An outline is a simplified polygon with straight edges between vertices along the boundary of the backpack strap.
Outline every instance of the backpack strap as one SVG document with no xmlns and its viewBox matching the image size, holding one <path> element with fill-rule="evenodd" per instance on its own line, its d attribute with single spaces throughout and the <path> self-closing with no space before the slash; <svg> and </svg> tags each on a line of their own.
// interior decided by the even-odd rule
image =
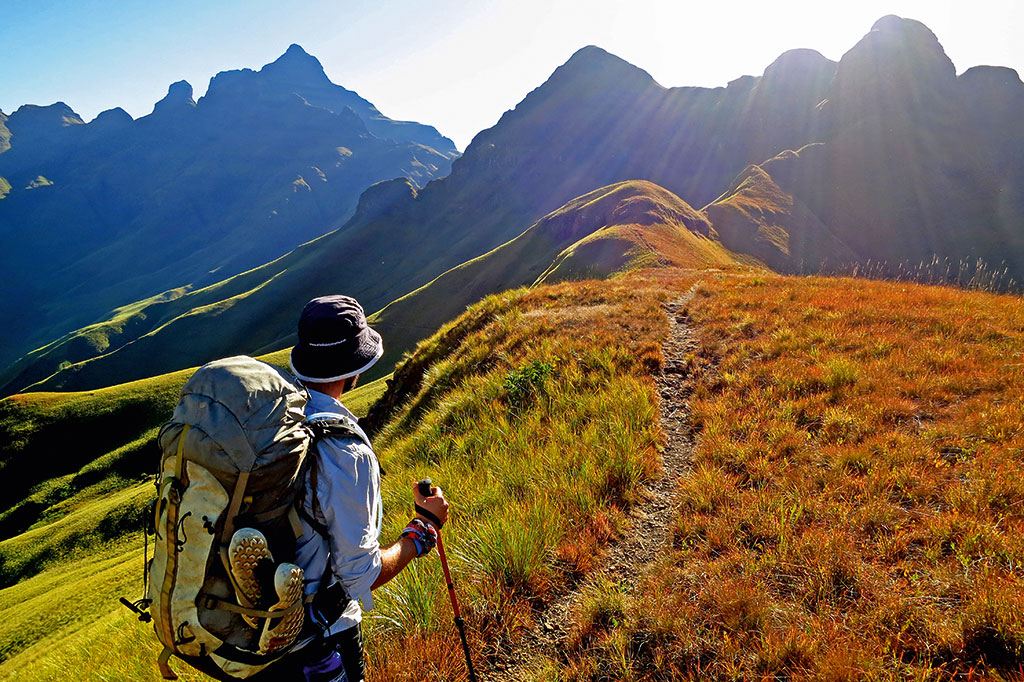
<svg viewBox="0 0 1024 682">
<path fill-rule="evenodd" d="M 372 447 L 368 437 L 353 419 L 337 413 L 321 412 L 309 416 L 304 423 L 311 433 L 315 442 L 327 437 L 354 437 L 364 442 L 368 447 Z"/>
<path fill-rule="evenodd" d="M 316 455 L 316 447 L 320 440 L 330 437 L 341 437 L 356 438 L 362 441 L 369 447 L 369 439 L 354 421 L 340 414 L 323 412 L 312 415 L 304 422 L 312 437 L 302 469 L 298 475 L 301 482 L 300 491 L 295 504 L 296 512 L 311 528 L 325 539 L 328 537 L 329 530 L 326 525 L 318 520 L 317 516 L 322 514 L 315 492 L 318 488 L 319 474 L 319 467 Z M 306 489 L 305 480 L 307 473 L 310 480 L 310 487 L 314 492 L 311 500 L 312 514 L 306 511 L 305 506 Z"/>
<path fill-rule="evenodd" d="M 199 598 L 205 600 L 205 608 L 209 610 L 219 610 L 246 615 L 256 618 L 279 618 L 293 613 L 304 608 L 306 604 L 312 601 L 313 596 L 310 595 L 296 601 L 293 605 L 286 609 L 272 611 L 240 606 L 222 598 L 206 593 L 200 593 Z"/>
<path fill-rule="evenodd" d="M 319 480 L 319 465 L 317 455 L 317 446 L 320 440 L 330 437 L 354 438 L 360 440 L 371 448 L 369 439 L 352 419 L 336 413 L 317 413 L 307 418 L 305 425 L 311 435 L 311 441 L 301 469 L 297 476 L 300 481 L 300 491 L 295 502 L 294 510 L 312 529 L 327 542 L 329 537 L 329 528 L 316 517 L 323 516 L 316 493 Z M 310 597 L 312 606 L 310 614 L 321 629 L 329 627 L 332 623 L 317 617 L 321 609 L 317 606 L 324 600 L 348 603 L 351 599 L 342 583 L 329 584 L 333 574 L 329 559 L 315 593 Z M 313 492 L 311 501 L 312 515 L 306 510 L 305 506 L 307 474 L 309 478 L 309 486 Z M 333 595 L 327 600 L 328 591 L 338 589 L 341 594 Z"/>
</svg>

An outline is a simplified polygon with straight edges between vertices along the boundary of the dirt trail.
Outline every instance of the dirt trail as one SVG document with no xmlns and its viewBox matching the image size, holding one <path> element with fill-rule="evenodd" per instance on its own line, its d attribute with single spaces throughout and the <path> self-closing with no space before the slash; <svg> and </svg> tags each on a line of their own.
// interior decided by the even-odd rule
<svg viewBox="0 0 1024 682">
<path fill-rule="evenodd" d="M 656 380 L 660 396 L 661 425 L 667 440 L 659 477 L 645 485 L 640 501 L 629 513 L 630 524 L 626 536 L 610 546 L 600 568 L 582 584 L 558 597 L 538 618 L 537 625 L 514 650 L 503 650 L 492 670 L 487 670 L 479 677 L 490 682 L 533 682 L 544 660 L 559 660 L 564 654 L 569 634 L 570 616 L 581 600 L 582 588 L 602 575 L 613 576 L 626 593 L 633 591 L 643 567 L 655 559 L 658 552 L 668 541 L 667 533 L 677 496 L 677 482 L 690 464 L 692 441 L 689 427 L 687 369 L 686 355 L 696 350 L 697 342 L 689 326 L 685 309 L 697 290 L 699 281 L 683 295 L 665 306 L 670 325 L 670 333 L 663 346 L 664 365 Z"/>
</svg>

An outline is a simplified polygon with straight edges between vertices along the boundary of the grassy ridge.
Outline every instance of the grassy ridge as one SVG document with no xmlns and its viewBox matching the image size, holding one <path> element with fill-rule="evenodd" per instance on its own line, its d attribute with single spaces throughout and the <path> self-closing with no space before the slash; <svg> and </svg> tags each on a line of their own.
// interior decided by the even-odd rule
<svg viewBox="0 0 1024 682">
<path fill-rule="evenodd" d="M 1024 384 L 1024 304 L 1017 298 L 931 287 L 852 280 L 706 273 L 688 312 L 702 345 L 688 360 L 695 386 L 689 407 L 699 436 L 692 472 L 680 482 L 681 505 L 671 529 L 672 549 L 648 571 L 636 601 L 609 580 L 587 588 L 565 660 L 551 663 L 543 680 L 788 679 L 1011 679 L 1024 660 L 1024 589 L 1018 568 L 1024 561 L 1024 405 L 1018 388 Z M 689 287 L 694 278 L 665 272 L 601 282 L 572 283 L 489 296 L 425 342 L 398 369 L 369 418 L 385 469 L 385 542 L 394 538 L 410 514 L 410 483 L 429 473 L 454 502 L 445 538 L 479 664 L 510 646 L 554 593 L 595 569 L 602 545 L 624 531 L 624 511 L 636 498 L 639 482 L 657 472 L 657 401 L 649 374 L 659 366 L 666 325 L 659 303 Z M 373 680 L 466 679 L 437 560 L 421 560 L 378 593 L 365 626 Z M 58 669 L 89 659 L 80 679 L 140 679 L 151 671 L 157 648 L 147 629 L 125 615 L 104 616 L 98 608 L 84 625 L 69 627 L 0 665 L 0 679 L 51 680 Z M 35 590 L 75 568 L 73 564 L 23 581 L 10 590 Z M 19 612 L 15 592 L 0 591 L 0 619 Z M 110 642 L 120 655 L 103 658 L 98 642 Z"/>
<path fill-rule="evenodd" d="M 376 441 L 392 485 L 385 490 L 385 537 L 395 537 L 410 512 L 408 482 L 429 473 L 458 506 L 445 536 L 478 656 L 491 656 L 533 621 L 532 606 L 545 602 L 558 586 L 573 582 L 596 566 L 595 553 L 623 528 L 623 510 L 635 500 L 639 484 L 657 470 L 656 451 L 660 438 L 653 384 L 647 375 L 660 364 L 660 341 L 667 327 L 658 302 L 663 292 L 631 282 L 599 283 L 588 282 L 490 296 L 426 342 L 395 372 L 393 392 L 386 394 L 369 419 L 384 422 Z M 437 561 L 420 562 L 382 591 L 370 621 L 369 656 L 374 678 L 392 680 L 431 679 L 465 678 Z"/>
<path fill-rule="evenodd" d="M 394 301 L 371 316 L 370 323 L 385 337 L 384 365 L 392 365 L 441 324 L 460 315 L 469 306 L 485 296 L 517 287 L 551 284 L 567 280 L 602 279 L 649 267 L 736 267 L 740 258 L 723 248 L 705 216 L 662 187 L 646 181 L 625 181 L 594 190 L 574 199 L 539 220 L 515 238 L 494 249 L 445 272 L 432 281 Z"/>
<path fill-rule="evenodd" d="M 93 391 L 69 394 L 45 393 L 18 395 L 0 401 L 0 442 L 4 443 L 0 458 L 0 494 L 11 503 L 0 515 L 0 538 L 8 538 L 29 528 L 52 508 L 86 490 L 121 488 L 154 470 L 155 455 L 152 446 L 157 427 L 170 415 L 179 393 L 191 370 Z"/>
<path fill-rule="evenodd" d="M 689 309 L 702 350 L 689 359 L 696 383 L 690 406 L 699 437 L 692 472 L 680 482 L 681 505 L 673 529 L 673 550 L 648 572 L 641 599 L 625 599 L 611 586 L 580 613 L 565 680 L 666 679 L 1018 679 L 1024 658 L 1024 422 L 1024 303 L 1020 298 L 929 287 L 840 279 L 726 277 L 708 279 Z M 612 618 L 596 604 L 613 604 Z"/>
<path fill-rule="evenodd" d="M 531 606 L 548 599 L 556 587 L 575 580 L 595 565 L 594 552 L 622 529 L 624 508 L 634 500 L 639 482 L 657 470 L 657 409 L 649 372 L 660 364 L 660 339 L 667 328 L 658 303 L 663 294 L 657 287 L 621 282 L 617 284 L 572 284 L 489 297 L 423 344 L 397 372 L 383 404 L 389 406 L 376 441 L 385 470 L 385 541 L 393 541 L 411 513 L 410 482 L 429 473 L 457 505 L 445 538 L 478 655 L 486 656 L 532 621 Z M 376 607 L 365 625 L 373 679 L 458 679 L 465 675 L 436 558 L 424 559 L 375 596 Z M 151 671 L 157 648 L 146 628 L 125 615 L 104 616 L 98 606 L 91 616 L 32 647 L 22 641 L 11 648 L 23 652 L 0 666 L 0 675 L 26 681 L 51 679 L 60 666 L 75 666 L 81 679 L 140 679 Z M 52 569 L 8 589 L 24 590 L 67 575 L 66 584 L 74 584 L 73 565 Z M 124 584 L 130 585 L 136 557 L 129 557 Z M 106 641 L 118 656 L 96 656 Z M 17 610 L 13 598 L 0 617 Z M 92 590 L 94 584 L 82 579 L 82 592 Z M 120 607 L 102 600 L 107 613 Z"/>
</svg>

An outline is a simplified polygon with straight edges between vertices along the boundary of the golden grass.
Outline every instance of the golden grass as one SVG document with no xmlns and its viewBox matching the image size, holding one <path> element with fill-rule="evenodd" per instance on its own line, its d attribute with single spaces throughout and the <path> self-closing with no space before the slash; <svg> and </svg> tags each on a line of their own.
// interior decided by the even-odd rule
<svg viewBox="0 0 1024 682">
<path fill-rule="evenodd" d="M 692 471 L 679 483 L 680 502 L 669 551 L 648 571 L 636 596 L 607 579 L 586 588 L 564 659 L 541 661 L 536 680 L 815 679 L 1020 679 L 1024 652 L 1024 397 L 1024 306 L 1019 298 L 931 287 L 853 280 L 702 273 L 703 283 L 688 309 L 701 346 L 687 360 L 694 377 L 690 408 L 698 439 Z M 660 436 L 651 372 L 659 368 L 666 325 L 659 304 L 689 287 L 694 277 L 650 272 L 604 283 L 584 282 L 490 296 L 423 343 L 393 376 L 394 387 L 376 407 L 378 451 L 385 467 L 386 540 L 394 537 L 410 513 L 411 481 L 430 474 L 454 502 L 445 538 L 479 669 L 500 651 L 508 653 L 553 594 L 596 568 L 603 545 L 621 533 L 641 481 L 655 473 Z M 430 556 L 376 594 L 377 607 L 366 619 L 370 678 L 380 680 L 466 680 L 463 661 L 436 558 Z M 61 631 L 0 666 L 0 678 L 43 680 L 88 658 L 79 679 L 142 679 L 152 668 L 156 640 L 125 612 Z M 10 589 L 38 589 L 63 575 L 51 569 Z M 97 641 L 109 642 L 122 656 L 102 658 Z"/>
<path fill-rule="evenodd" d="M 698 439 L 692 471 L 680 483 L 681 504 L 672 530 L 673 549 L 648 576 L 621 626 L 608 628 L 580 653 L 566 679 L 601 679 L 624 650 L 627 670 L 612 679 L 1020 679 L 1024 652 L 1024 573 L 1024 304 L 1020 298 L 942 288 L 841 279 L 721 276 L 707 279 L 689 309 L 702 349 L 690 359 L 696 385 L 690 407 Z"/>
<path fill-rule="evenodd" d="M 659 303 L 664 294 L 658 287 L 635 280 L 629 282 L 568 284 L 490 296 L 425 342 L 394 376 L 400 399 L 388 408 L 389 395 L 379 404 L 388 414 L 376 443 L 391 486 L 385 480 L 386 536 L 396 535 L 410 512 L 408 483 L 429 473 L 454 503 L 453 520 L 444 535 L 466 613 L 478 666 L 513 641 L 534 621 L 533 608 L 546 603 L 558 586 L 573 582 L 596 566 L 595 555 L 623 524 L 623 510 L 635 501 L 639 484 L 654 472 L 660 433 L 650 372 L 661 364 L 660 343 L 667 328 Z M 368 642 L 372 678 L 388 680 L 465 679 L 465 669 L 438 564 L 434 559 L 421 562 L 380 591 L 377 613 L 371 614 Z"/>
</svg>

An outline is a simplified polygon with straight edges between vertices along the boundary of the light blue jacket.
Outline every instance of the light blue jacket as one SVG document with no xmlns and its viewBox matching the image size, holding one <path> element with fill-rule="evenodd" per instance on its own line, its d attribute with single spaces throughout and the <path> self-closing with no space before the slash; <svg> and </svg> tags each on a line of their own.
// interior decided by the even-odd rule
<svg viewBox="0 0 1024 682">
<path fill-rule="evenodd" d="M 356 424 L 356 417 L 338 401 L 329 396 L 310 389 L 311 399 L 306 407 L 306 419 L 341 418 L 351 421 L 351 425 L 360 437 L 328 437 L 319 441 L 316 454 L 319 468 L 316 493 L 311 489 L 310 477 L 306 481 L 305 509 L 308 514 L 314 515 L 313 495 L 317 495 L 316 519 L 328 528 L 329 542 L 302 519 L 303 535 L 298 539 L 296 562 L 305 571 L 307 595 L 316 592 L 320 585 L 320 580 L 328 566 L 333 574 L 326 584 L 341 582 L 353 600 L 343 614 L 328 630 L 328 634 L 333 634 L 357 625 L 361 620 L 360 600 L 365 611 L 373 608 L 372 585 L 380 573 L 381 563 L 379 539 L 382 523 L 380 468 L 367 436 Z"/>
</svg>

